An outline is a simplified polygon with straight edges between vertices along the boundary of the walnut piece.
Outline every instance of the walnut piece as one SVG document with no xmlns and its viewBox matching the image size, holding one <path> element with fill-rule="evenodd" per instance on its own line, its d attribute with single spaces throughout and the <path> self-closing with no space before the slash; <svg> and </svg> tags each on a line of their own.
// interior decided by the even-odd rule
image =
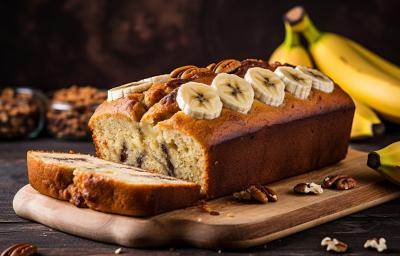
<svg viewBox="0 0 400 256">
<path fill-rule="evenodd" d="M 338 240 L 334 238 L 332 239 L 329 237 L 325 237 L 321 242 L 321 246 L 326 246 L 326 250 L 329 251 L 334 251 L 339 253 L 344 252 L 346 252 L 348 248 L 348 245 L 343 242 Z"/>
<path fill-rule="evenodd" d="M 313 182 L 309 182 L 311 183 L 301 183 L 297 184 L 294 188 L 294 192 L 296 193 L 303 194 L 322 194 L 323 192 L 322 186 Z"/>
<path fill-rule="evenodd" d="M 346 175 L 331 175 L 333 176 L 328 176 L 324 178 L 323 183 L 323 188 L 334 188 L 338 190 L 346 190 L 351 189 L 355 187 L 357 183 L 355 179 Z"/>
<path fill-rule="evenodd" d="M 383 252 L 383 251 L 387 250 L 387 247 L 385 238 L 379 238 L 379 240 L 376 238 L 372 238 L 374 239 L 369 239 L 365 242 L 364 247 L 365 248 L 371 248 L 375 249 L 379 252 Z"/>
</svg>

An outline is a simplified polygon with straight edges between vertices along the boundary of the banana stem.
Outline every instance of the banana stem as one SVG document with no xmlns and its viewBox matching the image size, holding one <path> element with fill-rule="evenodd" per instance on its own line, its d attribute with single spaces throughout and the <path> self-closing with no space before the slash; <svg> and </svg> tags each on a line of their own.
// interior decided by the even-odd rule
<svg viewBox="0 0 400 256">
<path fill-rule="evenodd" d="M 300 38 L 299 34 L 293 31 L 293 30 L 289 23 L 285 22 L 285 38 L 283 44 L 284 45 L 289 48 L 290 48 L 301 45 Z"/>
<path fill-rule="evenodd" d="M 373 169 L 375 169 L 379 168 L 381 164 L 380 162 L 380 158 L 379 154 L 378 154 L 375 152 L 370 152 L 368 155 L 367 166 L 368 166 Z"/>
<path fill-rule="evenodd" d="M 310 44 L 315 42 L 320 38 L 322 33 L 317 29 L 310 19 L 308 15 L 304 15 L 303 22 L 302 20 L 303 26 L 303 28 L 302 33 L 307 40 Z"/>
</svg>

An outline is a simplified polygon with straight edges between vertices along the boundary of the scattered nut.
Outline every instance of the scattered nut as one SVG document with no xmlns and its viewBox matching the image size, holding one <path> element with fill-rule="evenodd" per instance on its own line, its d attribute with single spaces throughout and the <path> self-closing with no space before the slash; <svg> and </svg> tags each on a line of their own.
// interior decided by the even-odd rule
<svg viewBox="0 0 400 256">
<path fill-rule="evenodd" d="M 351 177 L 344 175 L 331 175 L 333 176 L 328 176 L 324 178 L 323 183 L 323 188 L 334 188 L 338 190 L 346 190 L 351 189 L 355 187 L 357 183 L 355 179 Z"/>
<path fill-rule="evenodd" d="M 249 187 L 248 190 L 252 198 L 253 198 L 259 202 L 263 204 L 266 204 L 268 201 L 267 195 L 260 189 L 257 187 L 253 185 Z"/>
<path fill-rule="evenodd" d="M 122 248 L 119 248 L 115 250 L 114 253 L 117 254 L 121 254 L 122 252 Z"/>
<path fill-rule="evenodd" d="M 260 186 L 263 191 L 267 196 L 269 202 L 274 202 L 278 201 L 278 197 L 275 191 L 265 186 L 261 186 L 260 184 Z"/>
<path fill-rule="evenodd" d="M 252 197 L 249 191 L 246 190 L 248 189 L 237 192 L 233 193 L 233 197 L 239 200 L 244 201 L 248 201 L 252 200 Z"/>
<path fill-rule="evenodd" d="M 321 242 L 321 246 L 326 246 L 326 250 L 329 251 L 342 252 L 346 252 L 348 248 L 348 245 L 343 242 L 338 240 L 334 238 L 332 239 L 329 237 L 325 237 Z"/>
<path fill-rule="evenodd" d="M 309 182 L 311 183 L 301 183 L 297 184 L 294 188 L 294 192 L 296 193 L 303 194 L 322 194 L 323 192 L 322 186 L 313 182 Z"/>
<path fill-rule="evenodd" d="M 232 195 L 237 199 L 238 199 L 242 201 L 248 201 L 255 200 L 259 202 L 264 204 L 268 202 L 276 202 L 278 199 L 277 194 L 271 189 L 265 186 L 259 185 L 251 185 L 250 187 L 242 191 L 236 192 Z"/>
<path fill-rule="evenodd" d="M 213 71 L 216 73 L 229 73 L 233 72 L 238 68 L 240 67 L 241 63 L 240 61 L 233 59 L 227 59 L 219 62 L 215 65 L 212 71 Z"/>
<path fill-rule="evenodd" d="M 365 242 L 364 247 L 365 248 L 373 248 L 377 250 L 379 252 L 384 252 L 382 251 L 387 250 L 387 247 L 385 238 L 379 238 L 379 240 L 376 238 L 372 238 L 374 239 L 369 239 Z"/>
<path fill-rule="evenodd" d="M 21 256 L 30 256 L 36 253 L 37 253 L 37 247 L 33 245 L 26 243 L 20 243 L 13 245 L 8 248 L 1 253 L 1 256 L 12 256 L 16 255 Z"/>
<path fill-rule="evenodd" d="M 351 189 L 355 187 L 357 182 L 356 181 L 356 180 L 350 177 L 346 177 L 348 178 L 339 179 L 336 184 L 336 189 L 341 190 L 346 190 Z"/>
<path fill-rule="evenodd" d="M 198 207 L 204 212 L 206 212 L 213 216 L 217 216 L 221 214 L 219 212 L 212 209 L 210 207 L 204 200 L 200 200 L 202 201 L 199 201 Z"/>
</svg>

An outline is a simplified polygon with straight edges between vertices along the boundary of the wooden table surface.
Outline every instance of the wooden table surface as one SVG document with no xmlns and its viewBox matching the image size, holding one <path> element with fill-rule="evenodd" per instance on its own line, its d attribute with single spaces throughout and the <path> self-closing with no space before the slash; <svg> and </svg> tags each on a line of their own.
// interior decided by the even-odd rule
<svg viewBox="0 0 400 256">
<path fill-rule="evenodd" d="M 119 246 L 96 242 L 62 233 L 36 223 L 22 219 L 16 216 L 12 208 L 12 200 L 14 195 L 23 185 L 27 184 L 26 165 L 25 154 L 28 149 L 36 149 L 60 151 L 73 150 L 79 152 L 94 153 L 92 143 L 83 142 L 60 141 L 48 138 L 40 138 L 34 140 L 26 141 L 0 142 L 0 252 L 12 244 L 24 242 L 31 243 L 37 246 L 41 255 L 114 255 L 114 252 Z M 373 251 L 368 251 L 362 248 L 365 240 L 374 237 L 385 237 L 388 243 L 389 251 L 384 255 L 400 255 L 400 200 L 396 200 L 302 232 L 255 248 L 231 252 L 224 251 L 220 252 L 191 248 L 162 248 L 151 250 L 140 250 L 129 248 L 122 248 L 123 255 L 201 255 L 221 253 L 225 255 L 241 253 L 250 255 L 321 255 L 325 254 L 320 244 L 322 238 L 328 236 L 337 238 L 349 244 L 351 249 L 347 255 L 378 255 Z M 400 130 L 398 126 L 389 126 L 387 136 L 365 142 L 352 144 L 352 148 L 368 151 L 387 145 L 394 141 L 400 140 Z"/>
</svg>

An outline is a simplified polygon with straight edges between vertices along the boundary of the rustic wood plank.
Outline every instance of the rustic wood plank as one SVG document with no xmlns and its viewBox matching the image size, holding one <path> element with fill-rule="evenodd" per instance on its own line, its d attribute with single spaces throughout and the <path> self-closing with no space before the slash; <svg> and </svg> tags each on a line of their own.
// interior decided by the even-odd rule
<svg viewBox="0 0 400 256">
<path fill-rule="evenodd" d="M 350 151 L 346 159 L 335 165 L 277 182 L 269 185 L 279 196 L 278 202 L 265 205 L 239 203 L 231 197 L 222 198 L 207 202 L 210 208 L 219 212 L 220 216 L 212 216 L 203 212 L 197 207 L 178 210 L 148 218 L 136 218 L 102 213 L 87 209 L 79 209 L 67 203 L 44 196 L 27 186 L 20 190 L 14 200 L 14 208 L 18 215 L 44 224 L 69 233 L 97 240 L 135 247 L 173 246 L 177 244 L 187 244 L 198 247 L 215 249 L 222 248 L 227 249 L 247 247 L 259 245 L 344 216 L 357 211 L 400 197 L 400 190 L 394 185 L 384 180 L 379 174 L 365 166 L 366 154 L 354 151 Z M 311 180 L 317 182 L 321 182 L 325 176 L 337 174 L 347 174 L 355 178 L 359 182 L 355 188 L 347 191 L 327 190 L 322 194 L 317 196 L 305 196 L 294 194 L 292 189 L 297 183 Z"/>
</svg>

